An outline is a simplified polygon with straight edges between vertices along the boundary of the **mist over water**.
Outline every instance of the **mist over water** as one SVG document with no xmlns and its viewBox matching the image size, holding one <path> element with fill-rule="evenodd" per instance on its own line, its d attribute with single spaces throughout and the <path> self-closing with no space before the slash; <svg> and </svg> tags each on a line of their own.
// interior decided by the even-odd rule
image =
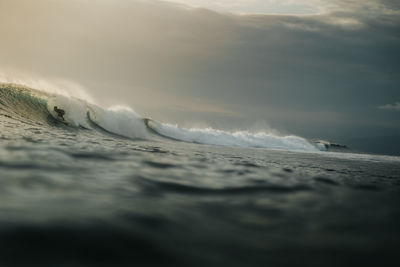
<svg viewBox="0 0 400 267">
<path fill-rule="evenodd" d="M 0 238 L 0 266 L 53 266 L 62 265 L 85 266 L 291 266 L 341 266 L 352 265 L 375 266 L 383 263 L 387 266 L 397 266 L 399 241 L 398 216 L 400 157 L 337 152 L 325 151 L 325 145 L 319 145 L 300 137 L 241 131 L 232 133 L 213 129 L 187 129 L 141 117 L 130 108 L 118 106 L 107 109 L 82 99 L 32 89 L 19 85 L 1 84 L 0 89 Z M 65 121 L 61 120 L 53 110 L 54 105 L 66 110 Z"/>
<path fill-rule="evenodd" d="M 64 121 L 68 126 L 79 127 L 95 130 L 99 128 L 114 134 L 134 139 L 143 139 L 150 140 L 162 138 L 169 138 L 178 141 L 214 145 L 248 147 L 287 150 L 310 151 L 326 150 L 325 147 L 319 144 L 312 144 L 304 138 L 293 136 L 280 136 L 276 134 L 264 132 L 260 132 L 254 133 L 247 131 L 228 132 L 211 128 L 191 128 L 187 129 L 166 123 L 161 123 L 147 118 L 143 118 L 130 108 L 122 106 L 115 106 L 105 109 L 97 105 L 90 103 L 90 100 L 85 100 L 74 97 L 71 97 L 66 94 L 61 95 L 56 93 L 47 91 L 45 92 L 10 84 L 3 84 L 4 98 L 5 101 L 21 101 L 23 105 L 33 103 L 45 103 L 48 115 L 50 115 L 56 120 L 61 120 L 53 109 L 55 106 L 65 111 Z M 34 114 L 40 111 L 31 109 Z"/>
<path fill-rule="evenodd" d="M 146 0 L 0 0 L 0 267 L 125 267 L 129 266 L 214 267 L 278 267 L 399 266 L 400 228 L 400 89 L 400 60 L 400 7 L 395 1 L 381 0 L 233 0 Z"/>
<path fill-rule="evenodd" d="M 188 142 L 204 144 L 219 145 L 232 146 L 277 149 L 288 150 L 311 151 L 318 151 L 317 145 L 311 145 L 308 141 L 303 138 L 295 136 L 280 136 L 264 132 L 252 133 L 248 131 L 227 132 L 210 128 L 203 128 L 205 129 L 195 128 L 188 129 L 180 128 L 175 125 L 158 123 L 150 120 L 147 125 L 161 135 L 174 139 Z M 325 149 L 322 146 L 321 149 Z"/>
<path fill-rule="evenodd" d="M 104 107 L 119 105 L 132 107 L 139 115 L 164 123 L 193 126 L 198 123 L 220 130 L 245 131 L 254 123 L 266 121 L 275 128 L 309 139 L 316 138 L 342 143 L 361 151 L 398 155 L 400 128 L 398 112 L 394 107 L 400 98 L 398 87 L 398 61 L 394 55 L 400 54 L 399 40 L 395 37 L 399 31 L 399 7 L 391 1 L 307 1 L 191 1 L 187 4 L 204 8 L 190 8 L 166 1 L 134 1 L 118 0 L 110 1 L 16 0 L 0 2 L 2 48 L 0 52 L 0 76 L 7 77 L 5 81 L 20 84 L 28 81 L 28 87 L 87 100 L 89 95 L 95 98 L 88 102 Z M 254 14 L 236 14 L 241 11 Z"/>
</svg>

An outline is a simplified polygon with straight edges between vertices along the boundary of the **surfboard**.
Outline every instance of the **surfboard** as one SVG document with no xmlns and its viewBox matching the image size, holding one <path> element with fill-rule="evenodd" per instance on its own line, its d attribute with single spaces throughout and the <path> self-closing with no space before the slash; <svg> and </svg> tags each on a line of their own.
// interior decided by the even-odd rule
<svg viewBox="0 0 400 267">
<path fill-rule="evenodd" d="M 53 118 L 59 122 L 60 122 L 66 125 L 70 125 L 69 124 L 65 119 L 63 119 L 57 115 L 53 115 Z"/>
<path fill-rule="evenodd" d="M 58 121 L 66 125 L 69 125 L 67 121 L 64 119 L 65 120 L 59 119 L 57 119 Z"/>
</svg>

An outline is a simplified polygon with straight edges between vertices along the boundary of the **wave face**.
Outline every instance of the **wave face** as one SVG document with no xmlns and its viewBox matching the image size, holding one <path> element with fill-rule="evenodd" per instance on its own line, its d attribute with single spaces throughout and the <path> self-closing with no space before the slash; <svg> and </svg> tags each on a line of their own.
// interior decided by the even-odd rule
<svg viewBox="0 0 400 267">
<path fill-rule="evenodd" d="M 116 106 L 108 109 L 103 109 L 97 106 L 91 106 L 88 110 L 88 116 L 90 121 L 94 123 L 106 131 L 130 138 L 134 138 L 149 139 L 150 137 L 146 126 L 141 117 L 137 114 L 131 109 L 127 107 Z"/>
<path fill-rule="evenodd" d="M 128 108 L 116 107 L 105 109 L 81 99 L 43 92 L 25 87 L 11 84 L 2 84 L 0 87 L 0 101 L 1 109 L 10 116 L 21 121 L 27 121 L 40 124 L 47 123 L 51 125 L 69 126 L 75 128 L 82 128 L 94 130 L 103 130 L 118 135 L 134 139 L 148 139 L 149 137 L 146 126 L 141 117 L 132 110 Z M 65 110 L 64 121 L 62 121 L 54 110 L 54 106 Z"/>
<path fill-rule="evenodd" d="M 162 138 L 193 143 L 227 146 L 303 151 L 313 151 L 326 150 L 324 146 L 313 145 L 305 139 L 297 136 L 279 136 L 263 132 L 251 133 L 246 131 L 230 132 L 218 130 L 210 128 L 200 129 L 195 128 L 191 129 L 180 128 L 171 124 L 160 123 L 150 119 L 144 119 L 131 109 L 126 107 L 117 106 L 106 109 L 77 98 L 48 93 L 12 84 L 0 84 L 0 104 L 2 112 L 6 112 L 8 116 L 22 121 L 26 121 L 65 127 L 83 128 L 92 130 L 103 131 L 128 138 L 153 140 L 160 137 Z M 53 109 L 55 105 L 65 111 L 63 123 Z"/>
</svg>

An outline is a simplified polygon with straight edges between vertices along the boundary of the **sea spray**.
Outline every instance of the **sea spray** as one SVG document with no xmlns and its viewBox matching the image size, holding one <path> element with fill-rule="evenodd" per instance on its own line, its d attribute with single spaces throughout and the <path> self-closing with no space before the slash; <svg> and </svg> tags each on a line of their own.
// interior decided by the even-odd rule
<svg viewBox="0 0 400 267">
<path fill-rule="evenodd" d="M 281 136 L 275 133 L 242 131 L 229 132 L 211 128 L 193 128 L 189 129 L 181 128 L 175 125 L 157 122 L 150 119 L 144 119 L 132 109 L 128 107 L 116 106 L 106 109 L 84 100 L 73 97 L 61 95 L 53 93 L 48 93 L 14 85 L 3 85 L 1 87 L 4 93 L 4 103 L 10 103 L 13 108 L 15 113 L 20 113 L 25 116 L 36 114 L 34 118 L 45 118 L 50 115 L 56 120 L 61 121 L 60 119 L 54 111 L 55 106 L 65 111 L 65 121 L 62 121 L 72 127 L 81 127 L 95 131 L 101 129 L 111 133 L 133 139 L 139 139 L 154 140 L 161 136 L 171 139 L 187 142 L 214 145 L 258 148 L 299 151 L 314 151 L 327 150 L 323 145 L 312 144 L 305 139 L 301 137 L 291 135 Z M 42 109 L 29 104 L 26 108 L 22 109 L 27 101 L 38 104 Z M 19 103 L 17 106 L 11 103 Z M 34 96 L 32 98 L 25 96 Z"/>
<path fill-rule="evenodd" d="M 150 119 L 147 124 L 152 129 L 163 136 L 182 141 L 189 142 L 214 145 L 233 146 L 244 147 L 263 148 L 285 150 L 314 151 L 321 150 L 309 143 L 306 139 L 296 136 L 291 135 L 285 136 L 279 136 L 274 134 L 263 132 L 252 133 L 247 131 L 228 132 L 211 128 L 189 128 L 191 129 L 180 128 L 175 125 L 159 123 Z"/>
<path fill-rule="evenodd" d="M 86 128 L 90 128 L 88 123 L 86 117 L 88 106 L 87 102 L 79 99 L 68 97 L 60 95 L 52 95 L 48 100 L 47 105 L 48 111 L 55 117 L 53 118 L 59 119 L 57 115 L 54 110 L 55 106 L 62 109 L 66 112 L 64 118 L 67 123 L 72 126 L 78 127 L 80 126 Z"/>
<path fill-rule="evenodd" d="M 135 139 L 150 139 L 149 133 L 148 133 L 145 125 L 141 117 L 132 109 L 128 107 L 120 106 L 114 106 L 107 109 L 103 109 L 97 106 L 90 107 L 88 112 L 90 120 L 102 128 L 110 132 L 127 137 Z"/>
</svg>

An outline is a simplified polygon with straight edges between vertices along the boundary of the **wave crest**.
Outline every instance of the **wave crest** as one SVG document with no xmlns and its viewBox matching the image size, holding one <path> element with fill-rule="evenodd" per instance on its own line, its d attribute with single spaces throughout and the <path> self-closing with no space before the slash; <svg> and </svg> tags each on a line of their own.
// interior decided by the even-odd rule
<svg viewBox="0 0 400 267">
<path fill-rule="evenodd" d="M 77 98 L 43 92 L 21 86 L 6 84 L 0 84 L 0 101 L 1 109 L 31 120 L 43 123 L 43 121 L 57 124 L 60 119 L 54 110 L 54 106 L 65 110 L 65 121 L 61 121 L 71 127 L 81 127 L 94 130 L 100 130 L 133 139 L 142 139 L 153 140 L 159 137 L 187 142 L 213 145 L 247 147 L 271 149 L 305 151 L 311 151 L 326 150 L 324 145 L 312 144 L 305 139 L 301 137 L 291 135 L 285 136 L 280 136 L 275 134 L 263 132 L 253 133 L 246 131 L 229 132 L 210 128 L 195 128 L 187 129 L 178 127 L 178 126 L 159 122 L 149 119 L 144 119 L 129 107 L 116 106 L 106 109 Z"/>
<path fill-rule="evenodd" d="M 280 136 L 264 132 L 253 133 L 246 131 L 229 132 L 210 128 L 189 128 L 191 129 L 180 128 L 175 125 L 159 123 L 150 119 L 146 125 L 161 135 L 170 138 L 187 142 L 215 145 L 245 147 L 262 148 L 284 150 L 314 151 L 318 150 L 317 147 L 308 142 L 307 140 L 301 137 L 291 135 L 285 136 Z"/>
</svg>

